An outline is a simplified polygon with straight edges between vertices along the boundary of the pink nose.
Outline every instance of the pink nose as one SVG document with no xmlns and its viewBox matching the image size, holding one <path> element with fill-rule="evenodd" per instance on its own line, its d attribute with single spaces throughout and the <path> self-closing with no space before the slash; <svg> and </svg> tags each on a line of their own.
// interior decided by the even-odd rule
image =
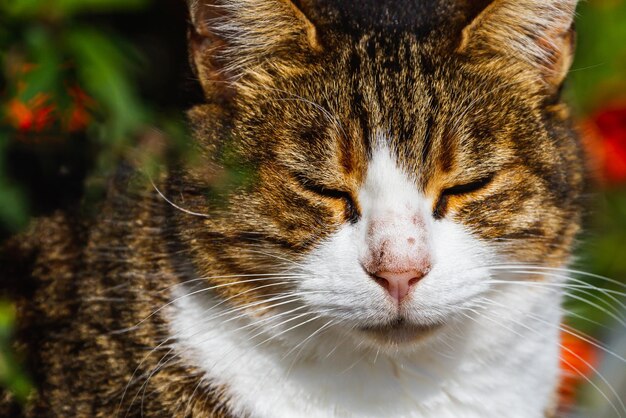
<svg viewBox="0 0 626 418">
<path fill-rule="evenodd" d="M 415 284 L 416 284 L 426 275 L 427 271 L 409 270 L 410 271 L 398 272 L 393 272 L 383 271 L 377 272 L 373 275 L 375 279 L 381 286 L 385 288 L 392 298 L 393 298 L 399 303 L 409 294 Z"/>
</svg>

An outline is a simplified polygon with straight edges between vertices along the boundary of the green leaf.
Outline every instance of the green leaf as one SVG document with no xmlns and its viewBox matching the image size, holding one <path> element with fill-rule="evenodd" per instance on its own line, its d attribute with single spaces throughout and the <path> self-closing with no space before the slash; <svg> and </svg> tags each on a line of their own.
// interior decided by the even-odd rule
<svg viewBox="0 0 626 418">
<path fill-rule="evenodd" d="M 107 13 L 117 11 L 129 11 L 140 10 L 150 3 L 150 0 L 0 0 L 0 10 L 10 16 L 20 18 L 38 18 L 48 20 L 56 20 L 65 18 L 81 13 Z"/>
<path fill-rule="evenodd" d="M 576 28 L 578 35 L 578 43 L 575 59 L 569 78 L 570 82 L 569 91 L 570 101 L 584 114 L 593 110 L 600 104 L 626 96 L 626 46 L 626 1 L 590 1 L 580 3 Z"/>
<path fill-rule="evenodd" d="M 88 13 L 95 13 L 119 11 L 129 11 L 141 9 L 149 4 L 149 0 L 56 0 L 57 5 L 67 14 Z"/>
<path fill-rule="evenodd" d="M 21 101 L 26 103 L 40 93 L 53 94 L 61 89 L 63 85 L 61 72 L 62 66 L 62 59 L 60 55 L 59 48 L 54 39 L 48 31 L 42 27 L 35 25 L 28 29 L 25 36 L 25 44 L 30 62 L 34 67 L 23 76 L 26 87 L 19 95 Z"/>
<path fill-rule="evenodd" d="M 15 185 L 9 182 L 5 173 L 4 162 L 5 147 L 7 142 L 7 135 L 0 132 L 0 224 L 4 225 L 8 230 L 16 232 L 26 226 L 29 217 L 25 197 L 19 188 Z"/>
<path fill-rule="evenodd" d="M 13 17 L 27 16 L 35 14 L 43 8 L 44 2 L 41 0 L 0 0 L 0 11 L 1 11 Z"/>
<path fill-rule="evenodd" d="M 142 125 L 146 123 L 147 113 L 133 85 L 131 75 L 132 62 L 126 50 L 101 32 L 85 28 L 77 28 L 68 32 L 65 41 L 70 53 L 74 57 L 80 85 L 98 102 L 98 109 L 104 122 L 103 127 L 107 143 L 114 146 L 124 144 L 130 135 L 134 134 Z"/>
<path fill-rule="evenodd" d="M 33 386 L 30 381 L 23 373 L 20 368 L 11 348 L 11 337 L 15 319 L 15 307 L 9 302 L 0 300 L 0 382 L 9 389 L 12 394 L 21 402 L 25 402 L 32 390 Z"/>
</svg>

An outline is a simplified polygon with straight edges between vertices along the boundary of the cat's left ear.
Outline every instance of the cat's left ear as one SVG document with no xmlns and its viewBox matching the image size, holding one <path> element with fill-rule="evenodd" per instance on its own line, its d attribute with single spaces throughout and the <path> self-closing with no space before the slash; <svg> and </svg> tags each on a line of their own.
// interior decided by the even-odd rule
<svg viewBox="0 0 626 418">
<path fill-rule="evenodd" d="M 494 0 L 464 29 L 458 52 L 489 57 L 499 56 L 518 61 L 537 74 L 539 78 L 551 91 L 559 88 L 567 74 L 573 60 L 575 37 L 573 26 L 577 0 Z"/>
</svg>

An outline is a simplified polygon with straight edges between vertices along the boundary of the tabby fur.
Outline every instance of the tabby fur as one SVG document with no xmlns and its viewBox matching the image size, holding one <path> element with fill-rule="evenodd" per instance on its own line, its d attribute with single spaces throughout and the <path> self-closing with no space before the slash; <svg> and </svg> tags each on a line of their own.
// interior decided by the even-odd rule
<svg viewBox="0 0 626 418">
<path fill-rule="evenodd" d="M 263 314 L 264 301 L 290 285 L 274 283 L 262 274 L 280 274 L 284 266 L 276 260 L 299 260 L 345 224 L 360 222 L 361 211 L 358 193 L 367 175 L 369 159 L 382 144 L 391 149 L 400 168 L 414 176 L 416 188 L 431 201 L 434 219 L 450 218 L 495 247 L 506 259 L 557 267 L 567 264 L 580 224 L 585 175 L 583 154 L 566 105 L 560 100 L 561 87 L 572 57 L 574 0 L 415 1 L 251 0 L 189 0 L 190 16 L 189 46 L 191 60 L 207 101 L 188 111 L 199 162 L 175 164 L 154 183 L 137 180 L 143 176 L 128 165 L 120 167 L 97 217 L 83 220 L 66 211 L 34 223 L 27 232 L 3 244 L 1 278 L 17 302 L 20 324 L 16 345 L 38 387 L 22 411 L 6 394 L 0 415 L 32 417 L 95 417 L 130 416 L 163 417 L 228 417 L 237 409 L 226 385 L 216 385 L 173 344 L 170 309 L 182 282 L 194 280 L 189 289 L 214 286 L 213 294 L 233 307 L 259 303 L 252 317 Z M 456 186 L 482 180 L 485 186 L 468 193 L 443 193 Z M 245 183 L 230 187 L 229 176 L 245 173 Z M 252 276 L 258 280 L 232 280 Z"/>
</svg>

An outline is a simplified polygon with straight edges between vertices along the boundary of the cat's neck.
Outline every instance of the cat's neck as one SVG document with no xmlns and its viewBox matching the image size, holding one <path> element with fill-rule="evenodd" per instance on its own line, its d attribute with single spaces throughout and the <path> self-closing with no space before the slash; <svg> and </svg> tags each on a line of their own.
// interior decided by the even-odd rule
<svg viewBox="0 0 626 418">
<path fill-rule="evenodd" d="M 542 418 L 545 411 L 533 410 L 534 405 L 547 405 L 556 385 L 558 349 L 559 295 L 552 291 L 539 295 L 535 288 L 514 294 L 496 293 L 490 299 L 489 308 L 467 310 L 467 317 L 460 319 L 411 352 L 386 352 L 369 348 L 339 333 L 331 326 L 311 336 L 323 323 L 314 322 L 286 331 L 298 321 L 278 325 L 269 333 L 261 332 L 236 314 L 227 314 L 225 306 L 200 297 L 179 295 L 171 311 L 171 331 L 177 338 L 179 355 L 206 373 L 206 378 L 225 389 L 234 416 L 243 416 L 250 410 L 260 417 L 333 417 L 400 416 L 422 418 L 479 418 L 499 417 Z"/>
</svg>

